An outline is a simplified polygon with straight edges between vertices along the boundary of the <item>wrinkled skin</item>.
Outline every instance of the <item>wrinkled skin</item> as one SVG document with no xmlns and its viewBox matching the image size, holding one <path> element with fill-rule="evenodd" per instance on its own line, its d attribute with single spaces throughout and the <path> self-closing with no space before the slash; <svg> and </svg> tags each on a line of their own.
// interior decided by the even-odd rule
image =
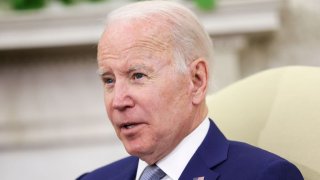
<svg viewBox="0 0 320 180">
<path fill-rule="evenodd" d="M 206 88 L 207 72 L 207 66 L 204 60 L 200 59 L 188 65 L 188 71 L 183 73 L 176 70 L 172 53 L 172 43 L 168 32 L 160 27 L 156 27 L 149 22 L 137 21 L 126 22 L 122 21 L 118 21 L 108 26 L 99 42 L 98 53 L 98 65 L 104 85 L 104 96 L 106 109 L 117 135 L 124 145 L 129 154 L 137 156 L 150 164 L 155 163 L 173 150 L 181 140 L 200 124 L 206 114 L 206 108 L 204 102 Z"/>
</svg>

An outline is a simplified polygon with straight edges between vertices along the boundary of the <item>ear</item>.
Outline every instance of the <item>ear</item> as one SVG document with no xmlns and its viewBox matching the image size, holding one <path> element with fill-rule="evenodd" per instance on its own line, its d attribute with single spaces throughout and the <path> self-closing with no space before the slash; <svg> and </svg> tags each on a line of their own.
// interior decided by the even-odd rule
<svg viewBox="0 0 320 180">
<path fill-rule="evenodd" d="M 195 60 L 190 64 L 190 68 L 193 88 L 192 90 L 193 98 L 193 104 L 199 104 L 205 100 L 208 83 L 208 65 L 206 61 L 203 58 L 199 58 Z"/>
</svg>

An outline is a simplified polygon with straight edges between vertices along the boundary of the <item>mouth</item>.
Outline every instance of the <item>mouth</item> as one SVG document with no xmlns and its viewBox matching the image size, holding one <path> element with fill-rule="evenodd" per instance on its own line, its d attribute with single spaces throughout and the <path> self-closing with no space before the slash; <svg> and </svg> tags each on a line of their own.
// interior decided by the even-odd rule
<svg viewBox="0 0 320 180">
<path fill-rule="evenodd" d="M 127 123 L 122 125 L 121 124 L 121 128 L 127 129 L 131 129 L 138 125 L 137 123 Z"/>
<path fill-rule="evenodd" d="M 125 135 L 134 135 L 140 132 L 143 128 L 144 123 L 131 122 L 129 123 L 124 123 L 119 126 L 120 128 L 121 133 Z"/>
</svg>

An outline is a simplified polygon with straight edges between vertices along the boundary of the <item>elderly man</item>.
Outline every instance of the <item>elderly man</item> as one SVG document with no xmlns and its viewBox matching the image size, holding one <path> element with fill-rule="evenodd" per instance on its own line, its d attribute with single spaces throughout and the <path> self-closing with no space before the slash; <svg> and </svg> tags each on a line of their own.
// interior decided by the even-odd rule
<svg viewBox="0 0 320 180">
<path fill-rule="evenodd" d="M 209 37 L 192 12 L 182 6 L 175 3 L 163 1 L 145 1 L 131 4 L 116 10 L 109 14 L 105 30 L 98 45 L 98 64 L 104 86 L 106 110 L 118 137 L 122 142 L 126 150 L 131 156 L 105 166 L 78 178 L 82 180 L 133 180 L 144 179 L 185 180 L 189 179 L 226 180 L 299 180 L 303 179 L 298 169 L 287 161 L 275 155 L 247 144 L 227 140 L 219 130 L 211 119 L 207 118 L 207 108 L 205 102 L 209 73 L 207 61 L 212 58 L 212 45 Z"/>
</svg>

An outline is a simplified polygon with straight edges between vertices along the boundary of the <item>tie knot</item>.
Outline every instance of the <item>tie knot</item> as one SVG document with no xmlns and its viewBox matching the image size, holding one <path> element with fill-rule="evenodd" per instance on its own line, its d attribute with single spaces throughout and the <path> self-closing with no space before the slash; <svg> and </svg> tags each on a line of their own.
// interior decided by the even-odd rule
<svg viewBox="0 0 320 180">
<path fill-rule="evenodd" d="M 152 166 L 147 166 L 144 170 L 140 178 L 140 180 L 159 180 L 165 176 L 166 175 L 159 167 L 155 165 L 150 165 Z"/>
</svg>

